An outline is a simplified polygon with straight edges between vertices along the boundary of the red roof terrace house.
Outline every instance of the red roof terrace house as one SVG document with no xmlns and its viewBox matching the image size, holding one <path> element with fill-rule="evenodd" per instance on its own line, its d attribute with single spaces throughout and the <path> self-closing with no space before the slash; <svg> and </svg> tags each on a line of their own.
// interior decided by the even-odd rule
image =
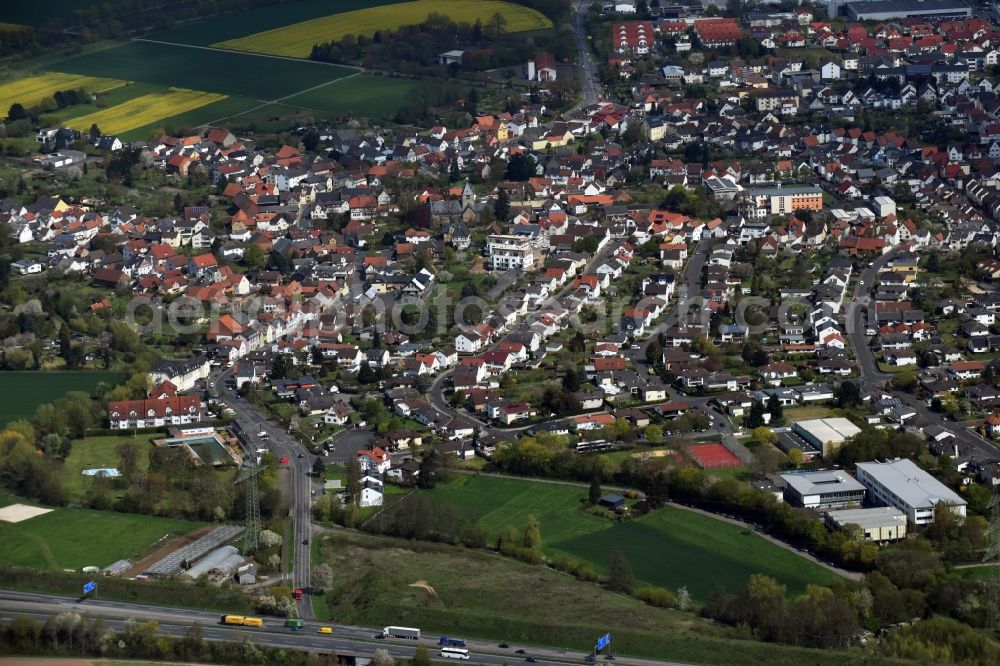
<svg viewBox="0 0 1000 666">
<path fill-rule="evenodd" d="M 727 18 L 711 18 L 709 19 L 699 19 L 694 22 L 694 29 L 700 43 L 707 48 L 717 48 L 735 45 L 742 35 L 742 30 L 739 24 L 735 19 Z"/>
<path fill-rule="evenodd" d="M 180 425 L 200 422 L 203 416 L 202 403 L 197 396 L 176 396 L 161 399 L 118 401 L 108 402 L 108 421 L 111 429 L 120 430 L 161 427 L 171 425 Z"/>
</svg>

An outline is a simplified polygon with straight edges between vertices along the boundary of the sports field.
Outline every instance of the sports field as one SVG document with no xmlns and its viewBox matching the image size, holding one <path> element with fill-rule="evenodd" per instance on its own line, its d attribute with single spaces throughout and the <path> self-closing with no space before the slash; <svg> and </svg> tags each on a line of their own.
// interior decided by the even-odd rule
<svg viewBox="0 0 1000 666">
<path fill-rule="evenodd" d="M 742 462 L 731 452 L 726 447 L 719 443 L 707 443 L 687 447 L 687 453 L 702 469 L 731 468 L 742 466 Z"/>
<path fill-rule="evenodd" d="M 273 29 L 244 37 L 217 42 L 216 46 L 239 51 L 248 51 L 304 58 L 308 57 L 314 44 L 338 40 L 348 35 L 371 35 L 380 30 L 390 30 L 401 26 L 420 23 L 431 13 L 443 14 L 457 22 L 475 23 L 478 19 L 487 25 L 492 16 L 499 13 L 506 19 L 506 31 L 513 32 L 550 28 L 552 22 L 536 10 L 500 0 L 414 0 L 410 1 L 335 14 Z"/>
<path fill-rule="evenodd" d="M 227 96 L 214 93 L 174 88 L 170 88 L 166 91 L 150 93 L 89 114 L 66 120 L 67 126 L 85 132 L 95 123 L 104 134 L 117 134 L 153 123 L 168 116 L 187 112 L 222 100 Z"/>
<path fill-rule="evenodd" d="M 19 103 L 26 107 L 30 107 L 51 96 L 58 91 L 83 89 L 91 93 L 103 92 L 123 86 L 128 82 L 123 80 L 98 78 L 76 74 L 52 72 L 23 78 L 0 83 L 0 113 L 5 115 L 11 104 Z"/>
<path fill-rule="evenodd" d="M 132 558 L 146 550 L 165 535 L 187 533 L 199 527 L 199 523 L 157 517 L 80 509 L 60 509 L 15 524 L 0 522 L 0 562 L 8 565 L 57 570 L 68 569 L 78 570 L 86 566 L 105 566 L 119 559 Z"/>
<path fill-rule="evenodd" d="M 123 379 L 120 373 L 97 371 L 42 371 L 37 372 L 0 372 L 0 396 L 4 396 L 0 403 L 0 426 L 12 420 L 32 417 L 39 405 L 51 402 L 71 391 L 82 391 L 93 393 L 100 381 L 113 386 Z"/>
<path fill-rule="evenodd" d="M 694 598 L 702 600 L 719 584 L 733 590 L 743 585 L 752 573 L 767 573 L 787 586 L 790 594 L 800 594 L 808 583 L 822 584 L 837 579 L 835 574 L 738 526 L 696 513 L 669 506 L 634 521 L 617 523 L 580 511 L 587 496 L 587 487 L 481 476 L 473 477 L 463 475 L 426 493 L 434 501 L 449 505 L 466 515 L 478 519 L 490 535 L 495 537 L 505 525 L 523 528 L 528 515 L 534 515 L 540 522 L 544 550 L 550 554 L 563 552 L 585 560 L 603 571 L 612 550 L 621 548 L 628 556 L 637 580 L 674 590 L 686 585 Z"/>
</svg>

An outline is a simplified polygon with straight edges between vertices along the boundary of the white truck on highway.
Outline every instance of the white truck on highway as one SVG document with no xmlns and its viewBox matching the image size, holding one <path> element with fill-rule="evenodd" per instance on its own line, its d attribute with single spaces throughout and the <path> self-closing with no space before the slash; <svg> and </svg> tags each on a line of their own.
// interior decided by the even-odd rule
<svg viewBox="0 0 1000 666">
<path fill-rule="evenodd" d="M 394 626 L 388 626 L 383 629 L 381 636 L 381 638 L 399 638 L 416 640 L 420 638 L 420 628 L 413 628 Z"/>
</svg>

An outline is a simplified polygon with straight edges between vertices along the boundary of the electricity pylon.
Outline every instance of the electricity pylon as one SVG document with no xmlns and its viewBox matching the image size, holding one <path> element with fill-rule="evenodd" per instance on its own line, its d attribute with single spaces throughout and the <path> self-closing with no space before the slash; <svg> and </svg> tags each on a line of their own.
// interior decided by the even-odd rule
<svg viewBox="0 0 1000 666">
<path fill-rule="evenodd" d="M 245 494 L 246 498 L 246 528 L 243 541 L 243 555 L 254 552 L 258 549 L 261 530 L 261 522 L 258 483 L 258 475 L 264 467 L 257 462 L 255 453 L 249 452 L 245 454 L 242 468 L 235 483 L 246 482 Z"/>
</svg>

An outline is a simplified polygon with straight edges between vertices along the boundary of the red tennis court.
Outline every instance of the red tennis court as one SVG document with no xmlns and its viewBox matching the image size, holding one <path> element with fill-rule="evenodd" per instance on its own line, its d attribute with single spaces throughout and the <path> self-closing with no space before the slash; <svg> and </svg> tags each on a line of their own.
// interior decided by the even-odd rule
<svg viewBox="0 0 1000 666">
<path fill-rule="evenodd" d="M 701 468 L 706 469 L 738 467 L 742 465 L 741 461 L 731 452 L 719 443 L 710 443 L 691 446 L 687 450 L 689 455 Z"/>
</svg>

